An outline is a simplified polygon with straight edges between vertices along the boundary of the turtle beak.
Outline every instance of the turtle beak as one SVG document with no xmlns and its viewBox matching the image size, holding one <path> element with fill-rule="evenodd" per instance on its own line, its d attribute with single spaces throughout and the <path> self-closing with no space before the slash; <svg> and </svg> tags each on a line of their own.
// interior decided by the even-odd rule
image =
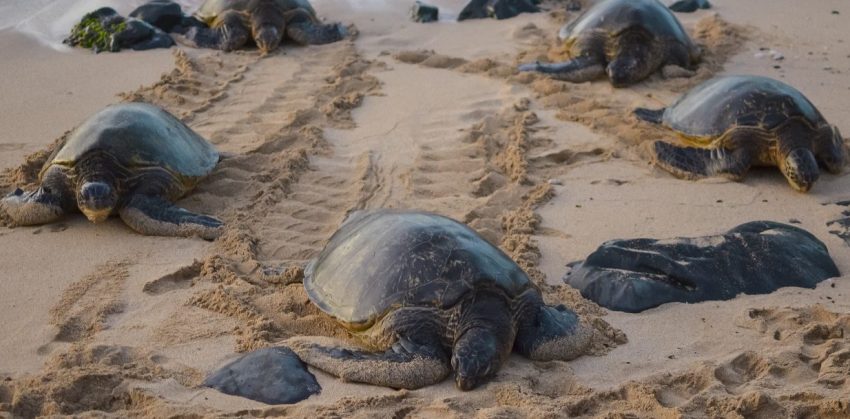
<svg viewBox="0 0 850 419">
<path fill-rule="evenodd" d="M 92 210 L 82 209 L 83 214 L 93 223 L 99 223 L 105 221 L 110 215 L 112 211 L 110 207 L 110 209 L 106 209 L 94 211 Z"/>
</svg>

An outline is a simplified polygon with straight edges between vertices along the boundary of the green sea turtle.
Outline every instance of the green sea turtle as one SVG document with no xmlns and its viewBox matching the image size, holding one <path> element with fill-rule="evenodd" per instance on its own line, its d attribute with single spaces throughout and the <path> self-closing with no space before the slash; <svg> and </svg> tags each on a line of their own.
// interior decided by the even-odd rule
<svg viewBox="0 0 850 419">
<path fill-rule="evenodd" d="M 413 389 L 440 382 L 454 370 L 457 387 L 463 390 L 472 389 L 497 372 L 512 350 L 535 360 L 569 360 L 583 354 L 591 336 L 573 311 L 561 305 L 555 307 L 544 304 L 540 291 L 511 259 L 468 227 L 449 218 L 425 212 L 390 210 L 354 212 L 331 238 L 326 247 L 305 269 L 304 286 L 311 301 L 349 330 L 369 351 L 343 347 L 326 338 L 294 337 L 285 342 L 305 363 L 347 380 L 391 387 Z"/>
<path fill-rule="evenodd" d="M 559 36 L 564 42 L 571 60 L 558 63 L 542 63 L 538 62 L 520 65 L 519 71 L 535 71 L 549 74 L 555 78 L 572 82 L 587 82 L 607 74 L 612 84 L 618 88 L 641 81 L 659 69 L 667 76 L 690 75 L 692 66 L 698 61 L 701 51 L 692 41 L 671 11 L 657 0 L 605 0 L 598 3 L 561 29 Z"/>
<path fill-rule="evenodd" d="M 810 101 L 796 89 L 777 80 L 758 76 L 725 76 L 708 80 L 682 96 L 670 107 L 657 110 L 638 108 L 634 112 L 639 119 L 663 125 L 675 131 L 687 145 L 681 146 L 661 141 L 654 142 L 653 148 L 659 166 L 675 175 L 685 178 L 696 178 L 720 175 L 739 180 L 752 165 L 778 166 L 793 188 L 802 192 L 808 191 L 819 176 L 818 161 L 831 173 L 840 173 L 846 161 L 846 153 L 843 139 L 837 127 L 830 125 Z"/>
<path fill-rule="evenodd" d="M 180 40 L 196 47 L 220 49 L 227 51 L 236 50 L 252 39 L 263 54 L 268 53 L 277 48 L 284 36 L 300 44 L 324 44 L 338 41 L 345 37 L 347 31 L 341 24 L 324 24 L 318 19 L 314 10 L 307 0 L 207 0 L 196 13 L 197 18 L 205 22 L 210 28 L 190 28 Z"/>
<path fill-rule="evenodd" d="M 155 106 L 141 103 L 124 103 L 110 106 L 95 114 L 73 131 L 48 160 L 39 174 L 40 187 L 30 193 L 18 189 L 0 200 L 0 216 L 10 225 L 34 225 L 52 222 L 68 212 L 79 210 L 92 222 L 102 222 L 116 211 L 128 226 L 143 234 L 173 236 L 198 236 L 211 240 L 221 234 L 222 222 L 208 216 L 195 214 L 172 204 L 212 171 L 219 159 L 219 155 L 212 145 L 170 114 Z"/>
</svg>

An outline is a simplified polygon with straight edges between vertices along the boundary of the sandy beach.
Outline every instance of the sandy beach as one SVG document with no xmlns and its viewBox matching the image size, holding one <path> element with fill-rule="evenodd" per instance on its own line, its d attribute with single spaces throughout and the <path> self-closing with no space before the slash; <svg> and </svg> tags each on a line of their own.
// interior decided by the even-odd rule
<svg viewBox="0 0 850 419">
<path fill-rule="evenodd" d="M 39 169 L 57 140 L 103 106 L 124 101 L 145 101 L 165 108 L 207 139 L 225 156 L 213 173 L 179 205 L 226 221 L 225 233 L 216 240 L 143 236 L 132 231 L 116 217 L 96 226 L 77 213 L 45 226 L 0 229 L 0 417 L 63 415 L 91 417 L 359 417 L 850 418 L 850 280 L 844 276 L 822 282 L 816 289 L 784 288 L 770 294 L 692 304 L 671 303 L 637 314 L 607 311 L 562 283 L 567 263 L 582 259 L 607 240 L 643 237 L 661 238 L 715 234 L 752 220 L 794 221 L 824 242 L 841 272 L 850 272 L 850 248 L 826 226 L 846 209 L 834 202 L 850 199 L 850 176 L 824 174 L 808 194 L 793 191 L 776 168 L 752 170 L 743 181 L 678 179 L 650 164 L 645 145 L 668 134 L 631 117 L 634 106 L 661 107 L 704 80 L 723 73 L 772 76 L 798 88 L 846 135 L 850 132 L 850 5 L 844 0 L 712 0 L 714 8 L 677 16 L 706 54 L 694 78 L 664 79 L 659 74 L 629 88 L 615 89 L 605 80 L 576 85 L 514 70 L 519 62 L 559 59 L 558 28 L 576 15 L 558 2 L 544 3 L 545 12 L 501 20 L 452 21 L 466 2 L 459 0 L 431 1 L 441 7 L 442 21 L 423 25 L 408 20 L 409 1 L 314 0 L 320 17 L 352 26 L 355 36 L 333 44 L 303 47 L 286 44 L 266 58 L 253 49 L 228 53 L 182 47 L 142 52 L 101 53 L 57 47 L 56 25 L 40 32 L 37 24 L 0 28 L 0 170 L 0 193 L 36 184 Z M 596 332 L 592 353 L 570 362 L 535 362 L 513 354 L 492 381 L 471 392 L 457 391 L 451 379 L 413 392 L 348 383 L 313 368 L 323 392 L 295 405 L 271 406 L 199 386 L 206 375 L 239 354 L 303 334 L 347 338 L 345 330 L 311 304 L 297 278 L 298 267 L 316 255 L 350 211 L 385 207 L 424 209 L 462 220 L 513 258 L 542 289 L 547 302 L 571 305 Z M 781 61 L 763 52 L 780 51 Z"/>
</svg>

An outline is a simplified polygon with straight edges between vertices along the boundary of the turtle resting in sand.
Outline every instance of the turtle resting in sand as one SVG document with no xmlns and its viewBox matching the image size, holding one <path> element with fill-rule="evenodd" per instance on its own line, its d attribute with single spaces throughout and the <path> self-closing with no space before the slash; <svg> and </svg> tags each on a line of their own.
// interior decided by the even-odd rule
<svg viewBox="0 0 850 419">
<path fill-rule="evenodd" d="M 598 3 L 561 29 L 559 36 L 564 42 L 571 59 L 558 63 L 544 63 L 538 62 L 520 65 L 518 71 L 535 71 L 548 74 L 557 79 L 573 82 L 584 82 L 596 79 L 607 73 L 612 84 L 617 88 L 641 81 L 660 69 L 667 78 L 693 75 L 691 68 L 698 62 L 701 51 L 692 41 L 671 11 L 657 0 L 605 0 Z"/>
<path fill-rule="evenodd" d="M 539 0 L 471 0 L 462 10 L 456 20 L 461 21 L 470 19 L 493 18 L 500 20 L 514 17 L 522 13 L 536 13 L 540 11 L 538 6 Z"/>
<path fill-rule="evenodd" d="M 35 225 L 49 223 L 72 211 L 79 210 L 92 222 L 99 223 L 116 212 L 129 227 L 143 234 L 170 236 L 198 236 L 211 240 L 220 234 L 223 225 L 219 220 L 187 211 L 172 204 L 212 171 L 219 159 L 219 155 L 212 145 L 170 114 L 155 106 L 141 103 L 124 103 L 110 106 L 94 115 L 73 131 L 46 162 L 39 175 L 40 187 L 28 193 L 18 188 L 0 201 L 0 217 L 10 225 Z"/>
<path fill-rule="evenodd" d="M 653 151 L 659 166 L 677 176 L 689 179 L 714 176 L 724 176 L 738 181 L 752 165 L 778 166 L 792 187 L 801 192 L 807 192 L 819 176 L 819 163 L 830 173 L 840 173 L 846 161 L 845 145 L 838 128 L 829 124 L 811 102 L 801 92 L 786 84 L 770 78 L 755 76 L 725 76 L 709 80 L 689 91 L 668 108 L 656 110 L 638 108 L 634 112 L 639 119 L 663 125 L 677 132 L 678 136 L 686 145 L 682 146 L 660 141 L 653 143 Z"/>
<path fill-rule="evenodd" d="M 197 47 L 218 49 L 229 51 L 240 48 L 252 40 L 262 53 L 266 54 L 276 49 L 284 37 L 303 45 L 311 44 L 315 45 L 335 42 L 345 38 L 347 31 L 341 24 L 324 24 L 318 19 L 314 10 L 307 0 L 207 0 L 196 13 L 197 18 L 205 22 L 209 28 L 190 28 L 182 37 L 178 37 L 182 42 Z"/>
<path fill-rule="evenodd" d="M 457 387 L 463 390 L 471 390 L 496 373 L 513 350 L 534 360 L 569 360 L 584 354 L 591 335 L 574 312 L 562 305 L 555 307 L 544 304 L 540 291 L 510 258 L 465 225 L 443 216 L 415 211 L 378 210 L 353 213 L 331 238 L 326 247 L 305 269 L 304 286 L 311 301 L 349 330 L 368 350 L 346 348 L 331 339 L 315 337 L 294 337 L 285 342 L 305 363 L 349 381 L 399 388 L 414 389 L 440 382 L 454 370 Z"/>
</svg>

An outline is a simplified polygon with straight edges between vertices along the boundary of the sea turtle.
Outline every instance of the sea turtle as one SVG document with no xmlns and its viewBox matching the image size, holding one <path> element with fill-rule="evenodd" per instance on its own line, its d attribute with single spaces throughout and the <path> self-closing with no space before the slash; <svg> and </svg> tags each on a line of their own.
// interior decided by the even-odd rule
<svg viewBox="0 0 850 419">
<path fill-rule="evenodd" d="M 456 20 L 461 21 L 471 19 L 494 18 L 499 20 L 514 17 L 522 13 L 536 13 L 540 11 L 538 6 L 539 0 L 471 0 L 462 10 Z"/>
<path fill-rule="evenodd" d="M 307 0 L 207 0 L 196 13 L 197 18 L 205 22 L 209 28 L 190 28 L 180 40 L 196 47 L 220 49 L 227 51 L 238 49 L 252 39 L 263 54 L 267 54 L 277 48 L 284 36 L 300 44 L 323 44 L 335 42 L 342 39 L 346 34 L 346 30 L 341 24 L 324 24 L 318 19 L 314 10 Z"/>
<path fill-rule="evenodd" d="M 666 76 L 679 76 L 692 74 L 691 68 L 699 59 L 701 51 L 692 41 L 671 11 L 657 0 L 605 0 L 596 4 L 561 29 L 559 36 L 564 42 L 571 59 L 560 63 L 542 63 L 538 62 L 520 65 L 518 71 L 536 71 L 548 74 L 555 78 L 572 82 L 584 82 L 593 80 L 606 73 L 614 87 L 621 87 L 643 80 L 660 68 Z"/>
<path fill-rule="evenodd" d="M 463 390 L 472 389 L 497 372 L 512 350 L 536 360 L 569 360 L 582 355 L 591 336 L 573 311 L 561 305 L 556 307 L 544 304 L 540 291 L 510 258 L 466 226 L 454 220 L 432 213 L 383 209 L 353 213 L 331 238 L 325 248 L 305 269 L 304 287 L 311 301 L 341 324 L 371 351 L 346 348 L 318 337 L 294 337 L 285 342 L 304 362 L 346 380 L 398 388 L 414 389 L 442 381 L 454 369 L 457 386 Z"/>
<path fill-rule="evenodd" d="M 0 200 L 0 216 L 11 225 L 36 225 L 54 221 L 65 213 L 80 210 L 91 222 L 100 223 L 116 212 L 129 227 L 143 234 L 173 236 L 198 236 L 211 240 L 221 234 L 222 222 L 208 216 L 195 214 L 172 204 L 212 171 L 220 158 L 213 146 L 174 117 L 156 106 L 140 103 L 124 103 L 110 106 L 98 112 L 74 130 L 48 160 L 39 174 L 40 186 L 35 191 L 25 192 L 19 188 Z"/>
<path fill-rule="evenodd" d="M 795 88 L 771 78 L 756 76 L 723 76 L 706 81 L 680 97 L 671 107 L 655 110 L 639 108 L 633 112 L 639 119 L 663 125 L 675 131 L 687 145 L 681 146 L 657 140 L 652 146 L 659 166 L 679 177 L 696 178 L 720 175 L 739 180 L 752 165 L 778 166 L 793 188 L 802 192 L 808 191 L 819 176 L 818 161 L 831 173 L 839 173 L 846 162 L 845 146 L 838 128 L 829 124 L 811 102 Z"/>
</svg>

